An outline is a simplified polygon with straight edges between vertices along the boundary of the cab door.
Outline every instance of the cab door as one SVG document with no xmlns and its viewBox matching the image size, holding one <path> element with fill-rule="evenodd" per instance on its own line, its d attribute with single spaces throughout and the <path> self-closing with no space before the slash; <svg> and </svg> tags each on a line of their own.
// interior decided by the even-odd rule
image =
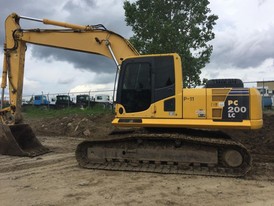
<svg viewBox="0 0 274 206">
<path fill-rule="evenodd" d="M 148 59 L 144 58 L 136 58 L 130 59 L 125 61 L 122 66 L 118 85 L 117 98 L 117 103 L 121 104 L 125 109 L 124 113 L 134 113 L 146 111 L 150 108 L 152 100 L 152 67 L 151 63 Z M 151 115 L 149 110 L 147 115 Z"/>
<path fill-rule="evenodd" d="M 168 118 L 176 116 L 176 109 L 175 80 L 174 59 L 173 55 L 170 55 L 166 56 L 161 56 L 155 57 L 155 59 L 153 69 L 153 92 L 152 96 L 153 110 L 153 116 L 156 118 Z"/>
</svg>

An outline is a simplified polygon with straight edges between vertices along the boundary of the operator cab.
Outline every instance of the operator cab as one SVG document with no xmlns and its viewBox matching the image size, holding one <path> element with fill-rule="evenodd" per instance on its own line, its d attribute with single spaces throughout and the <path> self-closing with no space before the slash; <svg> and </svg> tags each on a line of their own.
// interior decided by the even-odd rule
<svg viewBox="0 0 274 206">
<path fill-rule="evenodd" d="M 127 59 L 122 63 L 120 73 L 117 92 L 117 103 L 121 104 L 125 109 L 127 111 L 119 111 L 120 114 L 124 112 L 128 113 L 139 112 L 147 110 L 152 104 L 158 101 L 175 95 L 175 82 L 174 59 L 174 55 L 169 55 L 153 56 L 149 55 L 149 56 L 131 58 Z M 173 110 L 175 109 L 175 100 L 169 103 Z"/>
</svg>

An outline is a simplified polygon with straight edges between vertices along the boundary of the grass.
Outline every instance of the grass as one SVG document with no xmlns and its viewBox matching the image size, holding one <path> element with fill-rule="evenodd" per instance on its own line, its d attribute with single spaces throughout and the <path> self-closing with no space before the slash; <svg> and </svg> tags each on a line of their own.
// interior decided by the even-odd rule
<svg viewBox="0 0 274 206">
<path fill-rule="evenodd" d="M 274 113 L 274 107 L 270 108 L 272 109 L 264 109 L 263 112 L 265 114 L 273 115 Z"/>
<path fill-rule="evenodd" d="M 23 115 L 27 118 L 45 118 L 58 117 L 62 117 L 74 115 L 86 116 L 90 116 L 98 114 L 111 114 L 112 112 L 112 110 L 110 109 L 106 109 L 99 105 L 95 106 L 91 108 L 87 108 L 83 109 L 79 108 L 69 108 L 59 109 L 44 107 L 37 107 L 30 105 L 32 106 L 23 107 L 22 110 Z"/>
</svg>

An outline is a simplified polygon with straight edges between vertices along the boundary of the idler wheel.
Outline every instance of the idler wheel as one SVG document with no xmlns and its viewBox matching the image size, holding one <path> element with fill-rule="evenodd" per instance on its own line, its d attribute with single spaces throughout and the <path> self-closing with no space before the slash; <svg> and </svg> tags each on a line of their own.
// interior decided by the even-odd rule
<svg viewBox="0 0 274 206">
<path fill-rule="evenodd" d="M 226 164 L 231 167 L 239 167 L 243 162 L 243 158 L 240 152 L 239 152 L 235 150 L 228 150 L 223 153 L 223 158 Z"/>
</svg>

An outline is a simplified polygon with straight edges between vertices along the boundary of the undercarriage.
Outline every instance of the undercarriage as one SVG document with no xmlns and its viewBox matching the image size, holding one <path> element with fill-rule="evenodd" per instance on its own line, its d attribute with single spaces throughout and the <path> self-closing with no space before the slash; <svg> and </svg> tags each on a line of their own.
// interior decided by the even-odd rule
<svg viewBox="0 0 274 206">
<path fill-rule="evenodd" d="M 84 168 L 93 169 L 128 171 L 149 172 L 175 174 L 191 174 L 215 176 L 223 176 L 238 177 L 243 176 L 251 169 L 251 158 L 246 148 L 242 145 L 232 140 L 229 136 L 224 133 L 217 131 L 186 129 L 143 129 L 115 131 L 108 135 L 108 139 L 85 141 L 78 145 L 76 152 L 76 158 L 80 166 Z"/>
</svg>

